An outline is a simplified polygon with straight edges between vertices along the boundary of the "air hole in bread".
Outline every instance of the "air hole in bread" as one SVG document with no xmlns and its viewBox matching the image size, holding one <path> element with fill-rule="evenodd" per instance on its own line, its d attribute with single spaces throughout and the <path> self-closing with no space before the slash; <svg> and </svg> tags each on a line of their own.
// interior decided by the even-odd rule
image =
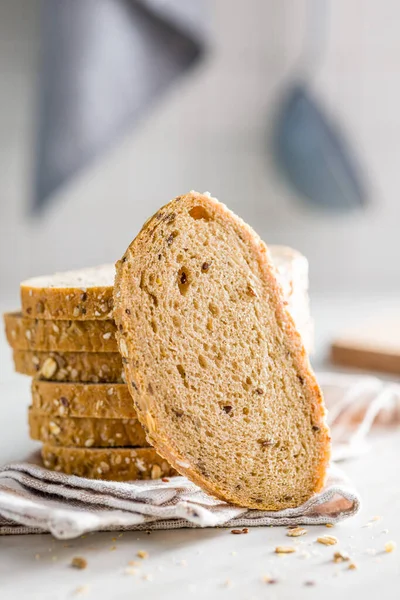
<svg viewBox="0 0 400 600">
<path fill-rule="evenodd" d="M 158 299 L 154 294 L 150 293 L 149 294 L 149 295 L 153 302 L 153 304 L 156 308 L 158 305 Z"/>
<path fill-rule="evenodd" d="M 173 323 L 176 328 L 180 328 L 181 326 L 181 318 L 175 315 L 172 318 Z"/>
<path fill-rule="evenodd" d="M 178 274 L 178 278 L 177 278 L 179 290 L 182 295 L 186 295 L 190 285 L 190 278 L 188 270 L 186 267 L 182 267 L 179 271 Z"/>
<path fill-rule="evenodd" d="M 208 365 L 207 366 L 207 361 L 205 357 L 199 354 L 198 359 L 200 365 L 203 369 L 207 369 Z"/>
<path fill-rule="evenodd" d="M 217 306 L 212 302 L 210 302 L 208 306 L 209 310 L 213 316 L 218 317 L 219 315 L 219 310 Z"/>
<path fill-rule="evenodd" d="M 210 317 L 207 321 L 207 330 L 209 331 L 213 331 L 213 322 L 211 318 Z"/>
<path fill-rule="evenodd" d="M 246 407 L 243 407 L 242 411 L 244 415 L 248 415 L 249 413 L 249 408 L 245 406 Z"/>
<path fill-rule="evenodd" d="M 184 257 L 180 252 L 177 256 L 176 260 L 178 261 L 176 262 L 182 263 L 183 259 L 184 261 Z"/>
<path fill-rule="evenodd" d="M 252 381 L 250 377 L 247 377 L 246 379 L 242 384 L 244 390 L 249 391 L 252 384 Z"/>
<path fill-rule="evenodd" d="M 177 368 L 177 369 L 182 379 L 184 385 L 187 389 L 189 386 L 189 385 L 186 378 L 186 374 L 184 369 L 182 365 L 178 363 Z"/>
<path fill-rule="evenodd" d="M 156 322 L 153 320 L 151 320 L 151 326 L 154 333 L 157 333 L 158 332 L 158 328 Z"/>
<path fill-rule="evenodd" d="M 197 205 L 191 209 L 189 210 L 189 214 L 194 220 L 198 220 L 202 219 L 208 222 L 211 218 L 209 214 L 203 206 Z"/>
</svg>

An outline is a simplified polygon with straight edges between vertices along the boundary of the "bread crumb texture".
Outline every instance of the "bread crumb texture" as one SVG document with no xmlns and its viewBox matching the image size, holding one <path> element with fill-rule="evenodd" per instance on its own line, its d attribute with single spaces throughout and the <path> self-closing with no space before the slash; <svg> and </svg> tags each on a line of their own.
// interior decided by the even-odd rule
<svg viewBox="0 0 400 600">
<path fill-rule="evenodd" d="M 117 327 L 117 339 L 124 364 L 126 380 L 149 441 L 176 469 L 215 496 L 241 506 L 271 510 L 298 506 L 322 488 L 330 453 L 330 442 L 322 396 L 301 341 L 288 312 L 266 247 L 254 231 L 219 202 L 209 197 L 192 192 L 174 200 L 156 213 L 145 225 L 117 265 L 114 293 L 114 316 Z"/>
</svg>

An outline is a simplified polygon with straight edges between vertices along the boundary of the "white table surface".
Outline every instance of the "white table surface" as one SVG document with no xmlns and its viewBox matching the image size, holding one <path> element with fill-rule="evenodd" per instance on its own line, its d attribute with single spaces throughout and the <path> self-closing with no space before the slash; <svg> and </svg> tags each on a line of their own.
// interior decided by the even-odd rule
<svg viewBox="0 0 400 600">
<path fill-rule="evenodd" d="M 252 528 L 247 535 L 233 535 L 227 529 L 183 530 L 147 533 L 127 532 L 120 537 L 114 533 L 97 533 L 67 542 L 57 541 L 49 535 L 0 536 L 0 599 L 58 600 L 76 597 L 103 600 L 143 597 L 147 600 L 159 598 L 181 598 L 278 599 L 373 599 L 381 597 L 386 600 L 400 598 L 400 430 L 391 430 L 372 436 L 370 452 L 363 457 L 345 464 L 344 469 L 356 484 L 362 497 L 363 507 L 359 515 L 331 529 L 313 526 L 303 538 L 287 538 L 285 528 Z M 29 403 L 29 379 L 13 373 L 10 352 L 2 335 L 0 341 L 0 463 L 19 459 L 38 446 L 27 438 L 26 409 Z M 321 368 L 327 340 L 340 328 L 363 318 L 373 310 L 394 310 L 397 298 L 376 299 L 360 302 L 342 298 L 320 299 L 314 305 L 318 341 L 315 362 Z M 346 550 L 357 565 L 357 570 L 348 570 L 346 563 L 336 565 L 332 561 L 333 551 Z M 337 546 L 326 547 L 314 542 L 320 534 L 333 534 L 340 540 Z M 274 548 L 283 543 L 300 547 L 295 554 L 284 556 L 274 555 Z M 88 560 L 87 569 L 81 571 L 69 567 L 73 556 L 82 556 Z M 389 554 L 384 552 L 384 544 L 390 540 L 398 542 L 397 550 Z M 138 563 L 134 573 L 127 573 L 128 562 L 134 560 Z M 136 555 L 140 549 L 149 552 L 148 559 L 140 560 Z M 273 585 L 263 582 L 264 575 L 270 575 L 278 581 Z M 374 516 L 381 518 L 366 526 Z"/>
</svg>

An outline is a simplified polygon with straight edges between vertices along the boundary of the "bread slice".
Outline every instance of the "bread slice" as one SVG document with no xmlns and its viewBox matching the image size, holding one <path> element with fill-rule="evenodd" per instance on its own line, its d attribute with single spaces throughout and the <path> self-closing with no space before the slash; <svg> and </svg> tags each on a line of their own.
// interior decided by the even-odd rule
<svg viewBox="0 0 400 600">
<path fill-rule="evenodd" d="M 36 412 L 50 416 L 102 419 L 138 419 L 127 385 L 119 383 L 108 384 L 84 383 L 64 383 L 44 381 L 34 378 L 31 385 L 32 407 Z"/>
<path fill-rule="evenodd" d="M 174 200 L 156 213 L 145 225 L 117 265 L 114 293 L 114 316 L 117 326 L 117 338 L 124 361 L 127 382 L 149 441 L 176 469 L 212 494 L 226 501 L 245 507 L 274 510 L 298 506 L 323 487 L 330 454 L 330 442 L 322 396 L 299 335 L 288 312 L 266 247 L 254 231 L 219 202 L 208 196 L 192 192 Z"/>
<path fill-rule="evenodd" d="M 75 319 L 79 320 L 92 319 L 108 319 L 112 318 L 114 269 L 114 265 L 103 265 L 97 267 L 59 273 L 49 276 L 36 277 L 23 281 L 20 286 L 22 310 L 24 316 L 42 319 Z"/>
<path fill-rule="evenodd" d="M 124 382 L 124 378 L 121 355 L 116 353 L 54 352 L 42 352 L 14 350 L 13 354 L 15 370 L 19 373 L 36 377 L 51 381 L 89 382 L 96 383 L 103 382 L 107 383 Z"/>
<path fill-rule="evenodd" d="M 49 320 L 32 319 L 24 316 L 19 312 L 11 312 L 3 315 L 7 340 L 12 349 L 25 350 L 70 352 L 119 352 L 115 338 L 115 324 L 113 320 L 87 320 L 83 321 L 71 320 L 59 320 L 55 321 Z"/>
<path fill-rule="evenodd" d="M 94 479 L 121 481 L 126 481 L 148 479 L 157 479 L 174 475 L 176 471 L 152 448 L 77 448 L 57 446 L 46 444 L 42 446 L 42 457 L 45 467 L 57 471 L 61 471 L 67 474 Z"/>
<path fill-rule="evenodd" d="M 123 447 L 127 446 L 138 447 L 147 447 L 145 432 L 137 419 L 109 419 L 87 418 L 58 417 L 39 412 L 31 407 L 28 413 L 30 438 L 54 445 L 63 446 L 86 447 Z"/>
</svg>

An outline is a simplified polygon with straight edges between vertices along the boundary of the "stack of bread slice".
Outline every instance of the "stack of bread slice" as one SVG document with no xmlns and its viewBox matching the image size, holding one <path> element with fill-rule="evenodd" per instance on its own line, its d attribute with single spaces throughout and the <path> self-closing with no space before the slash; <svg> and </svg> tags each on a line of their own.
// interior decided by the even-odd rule
<svg viewBox="0 0 400 600">
<path fill-rule="evenodd" d="M 28 417 L 31 438 L 42 442 L 42 455 L 45 466 L 51 469 L 90 478 L 120 481 L 166 477 L 175 473 L 171 466 L 147 443 L 145 433 L 137 418 L 135 407 L 124 378 L 123 359 L 119 353 L 115 337 L 116 327 L 113 318 L 113 302 L 114 264 L 68 272 L 25 280 L 21 285 L 21 311 L 4 315 L 7 339 L 12 348 L 16 372 L 32 376 L 32 399 Z M 287 305 L 303 338 L 306 348 L 311 349 L 313 336 L 308 301 L 308 262 L 300 253 L 287 247 L 271 246 L 270 251 Z"/>
<path fill-rule="evenodd" d="M 42 455 L 45 466 L 55 470 L 86 477 L 120 481 L 163 477 L 175 473 L 169 464 L 154 451 L 146 441 L 144 432 L 137 419 L 133 403 L 124 380 L 122 360 L 115 341 L 115 325 L 112 319 L 112 305 L 114 265 L 30 279 L 21 284 L 21 312 L 5 314 L 6 337 L 13 349 L 15 368 L 17 372 L 32 376 L 32 399 L 28 417 L 31 438 L 42 441 Z"/>
</svg>

